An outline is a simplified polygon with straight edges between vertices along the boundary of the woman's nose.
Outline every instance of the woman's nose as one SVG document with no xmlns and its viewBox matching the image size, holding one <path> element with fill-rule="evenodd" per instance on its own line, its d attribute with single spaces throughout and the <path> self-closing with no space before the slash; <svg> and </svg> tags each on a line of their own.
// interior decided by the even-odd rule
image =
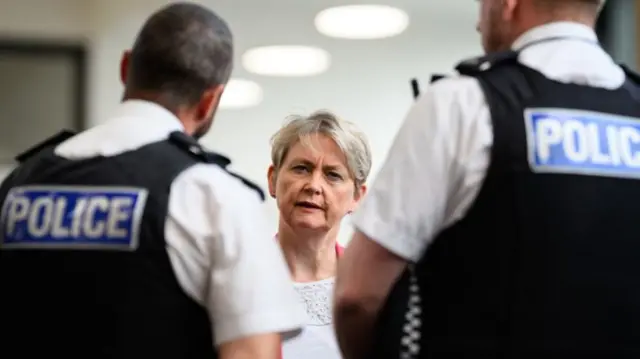
<svg viewBox="0 0 640 359">
<path fill-rule="evenodd" d="M 309 176 L 308 181 L 305 187 L 305 191 L 306 191 L 311 194 L 318 194 L 322 192 L 322 175 L 320 174 L 316 171 Z"/>
<path fill-rule="evenodd" d="M 304 189 L 305 192 L 311 195 L 321 194 L 321 188 L 313 185 L 309 184 Z"/>
</svg>

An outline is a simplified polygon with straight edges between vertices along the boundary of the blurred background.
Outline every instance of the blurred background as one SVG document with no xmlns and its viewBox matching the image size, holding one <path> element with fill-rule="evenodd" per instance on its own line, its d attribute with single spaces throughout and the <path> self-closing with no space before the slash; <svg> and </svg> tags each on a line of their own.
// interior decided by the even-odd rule
<svg viewBox="0 0 640 359">
<path fill-rule="evenodd" d="M 478 3 L 471 0 L 209 0 L 196 1 L 210 7 L 228 21 L 235 35 L 236 47 L 235 69 L 212 131 L 203 141 L 206 146 L 232 158 L 232 168 L 266 188 L 266 172 L 270 162 L 269 138 L 290 114 L 308 114 L 319 109 L 327 109 L 359 125 L 369 137 L 374 155 L 373 180 L 412 101 L 409 79 L 417 77 L 425 87 L 432 73 L 448 73 L 459 60 L 481 54 L 479 37 L 475 30 Z M 16 154 L 63 128 L 81 130 L 103 122 L 118 104 L 122 94 L 122 86 L 119 80 L 119 62 L 122 52 L 130 47 L 141 25 L 152 12 L 172 1 L 150 0 L 0 0 L 0 178 L 10 171 Z M 639 64 L 640 0 L 609 0 L 596 28 L 602 44 L 617 60 L 637 69 Z M 346 21 L 343 14 L 320 13 L 330 7 L 356 4 L 390 5 L 362 15 L 351 13 Z M 277 210 L 270 198 L 265 206 L 276 232 Z M 351 229 L 347 219 L 339 239 L 344 243 L 349 239 Z"/>
</svg>

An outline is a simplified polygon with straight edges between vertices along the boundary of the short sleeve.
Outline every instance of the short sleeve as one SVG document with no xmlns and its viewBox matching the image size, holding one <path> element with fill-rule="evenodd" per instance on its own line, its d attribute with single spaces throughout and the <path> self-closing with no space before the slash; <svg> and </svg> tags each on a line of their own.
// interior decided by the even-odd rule
<svg viewBox="0 0 640 359">
<path fill-rule="evenodd" d="M 216 345 L 251 335 L 273 332 L 290 334 L 301 328 L 305 319 L 304 312 L 297 298 L 282 252 L 268 230 L 265 213 L 257 193 L 217 167 L 208 165 L 198 165 L 183 173 L 172 186 L 166 230 L 168 250 L 176 274 L 186 292 L 208 309 L 212 321 Z"/>
<path fill-rule="evenodd" d="M 353 216 L 353 224 L 356 229 L 392 252 L 410 261 L 418 261 L 433 238 L 444 228 L 463 215 L 475 197 L 485 175 L 488 164 L 492 135 L 489 115 L 482 91 L 475 79 L 461 77 L 441 80 L 427 89 L 409 111 L 392 145 L 385 162 L 360 206 Z"/>
</svg>

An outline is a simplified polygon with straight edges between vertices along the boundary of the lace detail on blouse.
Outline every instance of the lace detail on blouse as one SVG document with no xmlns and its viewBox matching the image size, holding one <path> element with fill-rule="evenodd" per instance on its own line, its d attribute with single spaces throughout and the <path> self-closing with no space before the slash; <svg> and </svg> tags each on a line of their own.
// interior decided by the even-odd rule
<svg viewBox="0 0 640 359">
<path fill-rule="evenodd" d="M 309 319 L 308 325 L 315 325 L 319 326 L 324 325 L 328 325 L 332 323 L 332 300 L 334 283 L 335 281 L 333 277 L 325 280 L 307 283 L 295 283 L 295 288 L 301 301 L 304 305 Z"/>
</svg>

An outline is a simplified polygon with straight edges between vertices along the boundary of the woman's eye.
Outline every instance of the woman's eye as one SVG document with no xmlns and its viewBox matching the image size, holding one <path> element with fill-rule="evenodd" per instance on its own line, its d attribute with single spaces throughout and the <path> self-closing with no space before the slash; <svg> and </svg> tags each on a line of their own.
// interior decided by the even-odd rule
<svg viewBox="0 0 640 359">
<path fill-rule="evenodd" d="M 339 174 L 334 172 L 330 172 L 328 175 L 329 178 L 335 180 L 342 180 L 342 176 Z"/>
<path fill-rule="evenodd" d="M 306 172 L 308 170 L 306 166 L 300 165 L 298 165 L 293 167 L 293 170 L 297 172 Z"/>
</svg>

